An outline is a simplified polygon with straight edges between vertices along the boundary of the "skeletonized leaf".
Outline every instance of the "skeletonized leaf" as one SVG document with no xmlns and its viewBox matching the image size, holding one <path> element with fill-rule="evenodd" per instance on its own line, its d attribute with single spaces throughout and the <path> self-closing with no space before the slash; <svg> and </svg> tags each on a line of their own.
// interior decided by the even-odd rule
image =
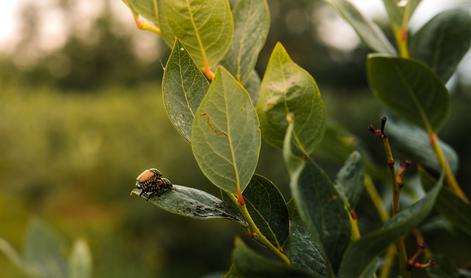
<svg viewBox="0 0 471 278">
<path fill-rule="evenodd" d="M 162 89 L 164 104 L 168 115 L 172 123 L 180 134 L 186 139 L 190 141 L 192 123 L 194 115 L 200 104 L 209 86 L 209 84 L 207 80 L 197 67 L 188 53 L 179 41 L 176 41 L 164 71 L 162 82 Z"/>
<path fill-rule="evenodd" d="M 375 23 L 370 20 L 366 18 L 360 13 L 356 7 L 347 0 L 324 0 L 335 8 L 341 17 L 342 17 L 348 22 L 358 35 L 363 42 L 372 49 L 377 52 L 392 55 L 397 53 L 385 35 L 381 30 Z"/>
<path fill-rule="evenodd" d="M 270 28 L 270 16 L 268 4 L 266 0 L 238 0 L 233 10 L 234 20 L 234 36 L 232 44 L 221 64 L 233 74 L 242 84 L 246 84 L 250 77 L 251 73 L 255 66 L 258 56 L 264 45 Z"/>
<path fill-rule="evenodd" d="M 223 58 L 231 44 L 232 40 L 234 27 L 232 14 L 228 0 L 159 0 L 159 17 L 162 36 L 168 45 L 173 45 L 177 38 L 187 50 L 200 68 L 206 67 L 210 68 L 214 66 Z"/>
<path fill-rule="evenodd" d="M 247 208 L 255 223 L 260 230 L 267 238 L 271 242 L 277 247 L 281 247 L 285 242 L 289 232 L 289 218 L 288 209 L 281 193 L 275 185 L 271 181 L 264 177 L 259 175 L 254 175 L 251 180 L 244 193 L 244 198 L 247 203 Z"/>
<path fill-rule="evenodd" d="M 384 249 L 394 242 L 400 237 L 409 232 L 416 227 L 428 216 L 434 205 L 437 197 L 442 187 L 443 177 L 425 197 L 411 206 L 402 210 L 401 212 L 392 218 L 380 229 L 366 236 L 362 236 L 359 240 L 352 242 L 346 251 L 343 257 L 339 272 L 339 277 L 351 278 L 356 278 L 363 274 L 368 267 Z"/>
<path fill-rule="evenodd" d="M 158 207 L 172 213 L 196 219 L 209 219 L 224 218 L 236 221 L 245 226 L 246 224 L 242 217 L 226 207 L 220 199 L 204 191 L 179 185 L 173 185 L 171 190 L 162 194 L 161 196 L 155 196 L 149 199 L 149 202 Z M 142 191 L 139 189 L 133 189 L 132 194 L 139 196 Z M 141 198 L 147 199 L 147 197 L 144 193 Z"/>
<path fill-rule="evenodd" d="M 394 57 L 388 57 L 376 55 L 369 55 L 367 64 L 368 80 L 373 93 L 377 96 L 392 110 L 402 117 L 425 128 L 429 132 L 435 132 L 441 127 L 447 116 L 449 108 L 449 98 L 447 90 L 445 86 L 437 76 L 425 65 L 414 60 Z"/>
<path fill-rule="evenodd" d="M 201 170 L 212 183 L 223 190 L 234 193 L 238 190 L 243 191 L 254 174 L 258 161 L 261 143 L 261 135 L 257 116 L 249 95 L 239 82 L 235 80 L 225 68 L 219 67 L 207 93 L 196 112 L 193 123 L 191 137 L 193 153 Z"/>
<path fill-rule="evenodd" d="M 262 83 L 260 98 L 257 103 L 257 112 L 259 116 L 264 139 L 270 144 L 282 148 L 283 142 L 288 124 L 286 117 L 290 113 L 295 117 L 294 131 L 294 136 L 298 147 L 308 154 L 312 152 L 316 144 L 321 141 L 325 131 L 326 113 L 323 101 L 316 83 L 310 74 L 293 62 L 284 48 L 281 43 L 277 43 L 271 55 Z"/>
<path fill-rule="evenodd" d="M 468 11 L 462 10 L 450 10 L 441 13 L 435 16 L 420 29 L 417 33 L 413 35 L 411 42 L 411 54 L 414 58 L 422 61 L 431 67 L 434 72 L 440 77 L 442 81 L 446 83 L 455 71 L 458 65 L 471 46 L 471 16 Z"/>
</svg>

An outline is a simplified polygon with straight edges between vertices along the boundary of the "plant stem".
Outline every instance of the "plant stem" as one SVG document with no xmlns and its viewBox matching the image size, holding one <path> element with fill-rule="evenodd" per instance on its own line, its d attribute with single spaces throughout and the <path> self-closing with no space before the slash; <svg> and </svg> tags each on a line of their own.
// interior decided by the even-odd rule
<svg viewBox="0 0 471 278">
<path fill-rule="evenodd" d="M 403 27 L 400 27 L 396 25 L 393 25 L 393 30 L 398 48 L 399 48 L 400 56 L 404 58 L 410 58 L 410 54 L 409 53 L 407 43 L 408 45 L 408 39 L 407 28 Z"/>
<path fill-rule="evenodd" d="M 375 207 L 382 222 L 384 223 L 389 220 L 389 215 L 377 190 L 372 179 L 369 175 L 365 175 L 365 187 L 369 196 Z M 390 245 L 387 250 L 386 253 L 382 269 L 381 268 L 380 278 L 388 278 L 394 263 L 394 259 L 397 253 L 396 247 L 394 245 Z"/>
<path fill-rule="evenodd" d="M 437 134 L 433 132 L 429 132 L 430 143 L 432 146 L 436 156 L 439 162 L 445 173 L 447 181 L 449 185 L 456 195 L 466 203 L 469 204 L 469 200 L 459 185 L 451 169 L 447 160 L 439 143 L 439 140 Z"/>
<path fill-rule="evenodd" d="M 381 139 L 385 150 L 387 161 L 390 171 L 392 180 L 393 188 L 393 193 L 392 216 L 397 215 L 400 211 L 400 186 L 396 178 L 396 175 L 394 167 L 395 163 L 388 137 L 382 133 Z M 400 272 L 402 277 L 406 278 L 410 277 L 410 273 L 407 268 L 407 254 L 404 241 L 404 237 L 400 237 L 398 241 L 396 242 L 396 246 L 398 253 Z"/>
<path fill-rule="evenodd" d="M 248 223 L 252 232 L 256 235 L 258 241 L 264 245 L 269 249 L 288 265 L 292 265 L 289 259 L 283 251 L 272 244 L 261 232 L 253 220 L 248 210 L 245 202 L 241 203 L 239 201 L 237 197 L 230 193 L 226 193 L 230 198 L 237 206 L 244 217 L 245 219 Z"/>
</svg>

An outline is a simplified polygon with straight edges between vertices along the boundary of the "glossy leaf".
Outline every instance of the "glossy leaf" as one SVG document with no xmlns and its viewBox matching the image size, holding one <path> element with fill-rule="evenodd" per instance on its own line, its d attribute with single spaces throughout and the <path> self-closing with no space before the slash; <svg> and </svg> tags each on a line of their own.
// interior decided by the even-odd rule
<svg viewBox="0 0 471 278">
<path fill-rule="evenodd" d="M 244 85 L 248 92 L 251 97 L 253 104 L 255 105 L 258 100 L 261 85 L 261 81 L 259 75 L 254 69 L 250 74 L 248 79 Z"/>
<path fill-rule="evenodd" d="M 319 277 L 317 276 L 310 275 L 300 270 L 295 269 L 278 260 L 266 258 L 247 247 L 241 239 L 236 238 L 235 245 L 232 255 L 232 261 L 236 268 L 239 276 L 235 277 L 244 277 L 248 278 L 255 277 L 289 277 L 296 278 Z"/>
<path fill-rule="evenodd" d="M 257 112 L 259 116 L 264 139 L 269 143 L 280 148 L 283 146 L 283 142 L 288 124 L 286 118 L 288 113 L 292 114 L 296 120 L 294 127 L 294 134 L 298 147 L 308 153 L 312 152 L 316 144 L 321 141 L 325 130 L 326 113 L 323 101 L 316 83 L 310 74 L 293 62 L 286 51 L 280 43 L 278 43 L 272 53 L 262 83 L 260 98 L 257 103 Z"/>
<path fill-rule="evenodd" d="M 424 25 L 417 33 L 413 35 L 411 42 L 411 54 L 414 58 L 422 61 L 429 65 L 436 74 L 440 77 L 443 82 L 447 82 L 455 71 L 458 65 L 471 46 L 471 16 L 467 10 L 448 10 L 437 15 Z"/>
<path fill-rule="evenodd" d="M 402 26 L 407 28 L 408 23 L 414 12 L 419 4 L 420 4 L 421 0 L 408 0 L 404 1 L 398 0 L 383 0 L 383 2 L 389 17 L 391 23 L 397 27 Z M 407 26 L 403 26 L 404 22 Z"/>
<path fill-rule="evenodd" d="M 463 202 L 455 193 L 448 188 L 442 188 L 435 205 L 436 210 L 443 216 L 452 223 L 452 225 L 471 237 L 471 205 Z M 433 186 L 436 181 L 433 177 L 424 170 L 420 170 L 419 172 L 421 179 L 422 185 L 426 190 L 430 190 Z"/>
<path fill-rule="evenodd" d="M 47 225 L 39 219 L 33 219 L 28 226 L 25 242 L 24 258 L 28 265 L 37 270 L 42 277 L 67 277 L 67 264 L 63 252 L 65 248 L 65 245 L 62 239 Z"/>
<path fill-rule="evenodd" d="M 393 117 L 388 117 L 388 122 L 386 130 L 387 135 L 389 136 L 394 143 L 394 147 L 401 153 L 402 153 L 408 158 L 417 163 L 419 163 L 431 168 L 438 172 L 442 169 L 437 159 L 432 147 L 429 142 L 429 137 L 426 131 L 419 127 L 409 123 Z M 440 145 L 451 168 L 455 174 L 458 169 L 459 163 L 457 154 L 451 147 L 444 142 L 440 140 Z"/>
<path fill-rule="evenodd" d="M 438 130 L 444 122 L 447 116 L 449 108 L 449 99 L 447 89 L 437 76 L 426 66 L 416 61 L 408 59 L 370 55 L 367 64 L 367 70 L 370 87 L 375 95 L 379 97 L 389 108 L 401 116 L 414 123 L 421 125 L 429 132 Z"/>
<path fill-rule="evenodd" d="M 200 68 L 207 67 L 213 67 L 223 58 L 231 44 L 232 40 L 234 27 L 232 15 L 228 0 L 158 0 L 160 20 L 160 25 L 162 36 L 169 45 L 173 45 L 177 38 L 187 50 Z"/>
<path fill-rule="evenodd" d="M 294 202 L 291 200 L 288 204 L 289 212 L 290 210 L 291 224 L 290 233 L 285 246 L 285 251 L 291 262 L 293 267 L 304 270 L 309 273 L 322 277 L 330 277 L 329 263 L 322 249 L 321 243 L 315 239 L 304 225 L 296 209 Z"/>
<path fill-rule="evenodd" d="M 395 55 L 396 51 L 380 28 L 373 22 L 362 15 L 358 10 L 350 1 L 346 0 L 324 0 L 336 9 L 337 13 L 347 21 L 355 31 L 363 42 L 369 47 L 377 52 L 386 54 Z"/>
<path fill-rule="evenodd" d="M 359 200 L 364 188 L 364 173 L 363 164 L 360 153 L 354 151 L 350 156 L 341 169 L 338 173 L 335 180 L 335 186 L 338 192 L 344 195 L 349 204 L 351 208 L 355 208 Z"/>
<path fill-rule="evenodd" d="M 261 143 L 261 135 L 258 118 L 249 96 L 245 89 L 224 68 L 219 67 L 208 91 L 196 113 L 194 118 L 191 137 L 193 153 L 201 170 L 213 184 L 226 191 L 236 193 L 238 189 L 242 192 L 248 184 L 255 171 L 258 161 Z"/>
<path fill-rule="evenodd" d="M 69 274 L 69 278 L 86 278 L 91 277 L 92 271 L 92 262 L 91 253 L 88 245 L 85 240 L 79 239 L 74 244 L 71 255 L 69 257 L 69 263 L 68 268 Z"/>
<path fill-rule="evenodd" d="M 246 201 L 248 210 L 255 223 L 260 230 L 267 238 L 271 242 L 276 246 L 281 247 L 287 239 L 289 232 L 289 218 L 288 209 L 281 193 L 275 185 L 271 181 L 264 177 L 259 175 L 254 175 L 251 180 L 244 193 L 244 198 Z"/>
<path fill-rule="evenodd" d="M 138 14 L 142 16 L 153 23 L 157 26 L 159 26 L 159 18 L 158 5 L 157 0 L 123 0 L 130 8 L 133 12 Z"/>
<path fill-rule="evenodd" d="M 335 271 L 340 262 L 341 257 L 351 238 L 351 227 L 347 207 L 327 175 L 312 159 L 308 157 L 304 159 L 296 156 L 292 153 L 291 148 L 293 125 L 290 123 L 285 141 L 284 152 L 285 160 L 291 175 L 291 179 L 290 186 L 293 198 L 301 218 L 312 233 L 314 238 L 321 241 L 324 249 Z"/>
<path fill-rule="evenodd" d="M 192 218 L 205 220 L 206 219 L 224 218 L 236 221 L 246 226 L 246 224 L 242 217 L 226 207 L 220 199 L 206 192 L 196 189 L 179 185 L 173 185 L 171 190 L 162 194 L 161 196 L 154 196 L 147 201 L 160 208 L 172 213 Z M 137 196 L 141 194 L 141 189 L 134 189 L 131 193 Z M 148 198 L 145 193 L 142 198 L 146 200 Z"/>
<path fill-rule="evenodd" d="M 354 277 L 359 277 L 378 255 L 391 244 L 395 242 L 400 237 L 406 234 L 416 227 L 428 216 L 434 205 L 437 197 L 442 187 L 443 177 L 425 197 L 411 206 L 404 209 L 398 214 L 392 218 L 380 229 L 367 235 L 356 241 L 352 242 L 346 251 L 343 257 L 339 272 L 339 277 L 345 278 Z"/>
<path fill-rule="evenodd" d="M 255 66 L 258 56 L 264 45 L 270 28 L 270 16 L 268 4 L 266 0 L 238 0 L 233 10 L 234 24 L 234 36 L 232 44 L 229 50 L 221 63 L 228 70 L 244 85 L 250 78 L 251 73 Z"/>
<path fill-rule="evenodd" d="M 210 84 L 205 77 L 200 71 L 193 61 L 189 54 L 178 40 L 176 41 L 164 71 L 162 82 L 162 89 L 164 104 L 168 115 L 172 123 L 180 134 L 186 139 L 190 141 L 192 123 L 194 115 L 200 104 Z"/>
</svg>

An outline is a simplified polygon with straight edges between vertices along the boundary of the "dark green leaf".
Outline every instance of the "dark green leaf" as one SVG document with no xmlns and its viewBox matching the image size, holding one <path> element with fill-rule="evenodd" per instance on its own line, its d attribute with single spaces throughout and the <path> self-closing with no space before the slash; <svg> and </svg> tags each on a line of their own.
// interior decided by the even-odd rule
<svg viewBox="0 0 471 278">
<path fill-rule="evenodd" d="M 322 251 L 321 243 L 313 238 L 310 232 L 304 226 L 300 217 L 296 210 L 295 203 L 291 200 L 288 204 L 289 212 L 290 210 L 291 224 L 290 233 L 285 246 L 285 251 L 291 262 L 293 267 L 304 270 L 320 277 L 329 277 L 332 275 L 328 275 L 329 269 L 329 263 Z"/>
<path fill-rule="evenodd" d="M 289 112 L 293 115 L 296 120 L 294 127 L 294 135 L 298 147 L 308 154 L 312 152 L 316 144 L 321 141 L 325 130 L 326 113 L 323 101 L 316 83 L 310 74 L 293 62 L 286 51 L 280 43 L 277 43 L 270 58 L 262 83 L 260 98 L 257 103 L 257 112 L 259 116 L 264 139 L 269 143 L 280 148 L 283 146 L 283 142 L 288 124 L 286 118 Z"/>
<path fill-rule="evenodd" d="M 348 22 L 358 35 L 363 42 L 372 49 L 378 52 L 393 55 L 397 54 L 395 50 L 385 35 L 377 25 L 370 20 L 364 17 L 356 8 L 356 7 L 347 0 L 324 0 L 335 8 L 340 16 L 344 18 Z"/>
<path fill-rule="evenodd" d="M 161 196 L 155 196 L 149 199 L 149 202 L 158 207 L 175 214 L 198 219 L 203 219 L 224 218 L 236 221 L 246 226 L 246 224 L 242 217 L 227 208 L 220 199 L 210 194 L 200 190 L 179 185 L 173 185 L 171 190 L 162 194 Z M 141 189 L 134 189 L 131 193 L 138 196 L 141 192 Z M 141 198 L 147 199 L 147 197 L 144 193 Z"/>
<path fill-rule="evenodd" d="M 173 45 L 177 38 L 194 59 L 196 64 L 201 68 L 207 67 L 212 68 L 224 57 L 232 42 L 234 26 L 232 14 L 228 0 L 158 0 L 160 26 L 162 36 L 168 45 Z"/>
<path fill-rule="evenodd" d="M 465 203 L 452 191 L 449 188 L 443 187 L 437 199 L 435 207 L 439 213 L 447 219 L 456 227 L 466 234 L 471 237 L 471 205 Z M 432 176 L 423 170 L 419 171 L 423 187 L 427 190 L 430 190 L 436 181 Z"/>
<path fill-rule="evenodd" d="M 144 17 L 148 20 L 155 24 L 157 26 L 159 26 L 159 17 L 157 0 L 123 0 L 129 7 L 133 12 L 138 14 Z"/>
<path fill-rule="evenodd" d="M 355 208 L 362 193 L 364 188 L 364 175 L 363 164 L 362 159 L 360 153 L 354 151 L 350 156 L 336 176 L 335 185 L 338 192 L 343 194 L 346 198 L 351 208 Z"/>
<path fill-rule="evenodd" d="M 284 150 L 284 155 L 291 177 L 290 187 L 294 201 L 301 218 L 306 224 L 315 239 L 319 239 L 322 242 L 323 248 L 327 254 L 334 269 L 339 265 L 342 254 L 350 241 L 351 233 L 351 225 L 346 205 L 342 199 L 329 178 L 326 174 L 311 158 L 307 157 L 305 159 L 297 157 L 291 151 L 293 125 L 290 123 L 286 136 Z"/>
<path fill-rule="evenodd" d="M 393 140 L 395 148 L 400 152 L 415 162 L 422 164 L 433 169 L 439 173 L 442 169 L 437 159 L 432 147 L 429 142 L 429 137 L 426 131 L 419 127 L 402 120 L 392 117 L 388 117 L 388 122 L 386 130 L 387 135 Z M 457 153 L 448 145 L 440 140 L 440 145 L 451 168 L 455 174 L 458 169 L 459 163 Z"/>
<path fill-rule="evenodd" d="M 442 255 L 433 255 L 431 259 L 432 261 L 432 265 L 428 268 L 427 269 L 427 273 L 429 277 L 436 278 L 457 278 L 464 277 L 459 274 L 458 267 L 457 267 L 452 260 Z"/>
<path fill-rule="evenodd" d="M 436 199 L 442 187 L 443 177 L 425 197 L 411 206 L 403 210 L 398 214 L 392 218 L 380 229 L 350 244 L 344 255 L 339 272 L 339 276 L 343 278 L 355 278 L 360 276 L 380 253 L 400 237 L 406 234 L 419 225 L 427 216 L 433 208 Z"/>
<path fill-rule="evenodd" d="M 281 277 L 299 278 L 316 277 L 299 270 L 292 268 L 280 261 L 267 258 L 259 254 L 247 247 L 241 239 L 236 238 L 235 245 L 232 255 L 232 261 L 236 268 L 239 275 L 238 277 L 254 278 L 263 277 Z"/>
<path fill-rule="evenodd" d="M 233 10 L 234 20 L 234 36 L 231 47 L 220 64 L 226 68 L 244 85 L 250 78 L 251 73 L 254 68 L 259 54 L 265 43 L 270 27 L 270 16 L 268 4 L 266 0 L 238 0 Z"/>
<path fill-rule="evenodd" d="M 42 277 L 52 277 L 50 278 L 59 277 L 67 277 L 67 263 L 65 259 L 65 245 L 62 238 L 61 238 L 44 222 L 38 219 L 33 219 L 28 226 L 24 247 L 25 248 L 24 257 L 27 264 L 38 271 Z"/>
<path fill-rule="evenodd" d="M 208 88 L 209 84 L 207 80 L 194 63 L 188 52 L 184 49 L 180 42 L 176 41 L 164 71 L 162 82 L 162 91 L 165 107 L 170 120 L 177 130 L 186 140 L 190 141 L 192 123 L 194 115 L 200 104 Z"/>
<path fill-rule="evenodd" d="M 289 218 L 288 209 L 281 193 L 275 185 L 271 181 L 260 175 L 254 175 L 252 178 L 243 195 L 247 203 L 247 208 L 256 225 L 267 238 L 271 242 L 277 247 L 281 247 L 287 239 L 289 232 Z"/>
<path fill-rule="evenodd" d="M 468 11 L 464 10 L 451 10 L 440 13 L 434 17 L 428 22 L 412 37 L 411 44 L 411 56 L 424 62 L 429 65 L 436 74 L 440 77 L 443 82 L 447 82 L 449 78 L 453 75 L 459 63 L 470 48 L 471 42 L 471 17 Z"/>
<path fill-rule="evenodd" d="M 325 134 L 321 142 L 318 144 L 313 153 L 316 158 L 328 159 L 332 159 L 336 161 L 344 161 L 348 158 L 351 153 L 357 149 L 358 139 L 354 135 L 350 133 L 342 127 L 334 123 L 328 122 L 326 126 Z"/>
<path fill-rule="evenodd" d="M 388 57 L 374 55 L 370 55 L 368 59 L 367 68 L 368 76 L 370 87 L 377 96 L 392 110 L 401 116 L 424 127 L 429 132 L 436 131 L 441 127 L 445 120 L 449 109 L 449 99 L 447 89 L 438 77 L 426 66 L 421 63 L 409 59 Z"/>
<path fill-rule="evenodd" d="M 261 144 L 261 135 L 258 118 L 249 96 L 245 89 L 231 75 L 225 68 L 219 67 L 207 93 L 196 112 L 193 123 L 191 137 L 193 153 L 201 170 L 213 184 L 224 190 L 234 193 L 238 190 L 243 191 L 254 174 L 258 161 Z"/>
</svg>

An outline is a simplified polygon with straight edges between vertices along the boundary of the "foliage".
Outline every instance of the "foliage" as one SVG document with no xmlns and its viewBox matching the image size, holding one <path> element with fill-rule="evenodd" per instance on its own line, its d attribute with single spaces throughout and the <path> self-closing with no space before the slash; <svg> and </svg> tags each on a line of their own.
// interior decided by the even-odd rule
<svg viewBox="0 0 471 278">
<path fill-rule="evenodd" d="M 194 189 L 195 194 L 178 195 L 193 190 L 176 184 L 160 196 L 149 197 L 153 204 L 180 215 L 201 218 L 214 217 L 236 219 L 252 238 L 270 251 L 274 259 L 250 249 L 241 239 L 236 239 L 231 268 L 225 277 L 370 277 L 375 275 L 381 254 L 390 244 L 396 244 L 401 276 L 410 277 L 412 267 L 422 268 L 417 255 L 409 259 L 403 239 L 425 220 L 435 206 L 459 228 L 469 233 L 465 215 L 453 217 L 450 211 L 464 209 L 469 202 L 454 177 L 457 165 L 455 152 L 438 139 L 437 132 L 446 122 L 450 104 L 448 92 L 443 82 L 448 79 L 470 44 L 471 35 L 468 31 L 469 14 L 448 12 L 431 20 L 413 38 L 413 55 L 427 64 L 411 59 L 407 39 L 408 21 L 421 1 L 406 1 L 404 5 L 384 0 L 398 48 L 399 57 L 385 34 L 347 1 L 328 1 L 347 21 L 367 45 L 379 53 L 368 56 L 367 69 L 371 90 L 397 117 L 391 131 L 408 153 L 414 154 L 420 163 L 444 174 L 427 194 L 401 210 L 399 206 L 401 189 L 405 181 L 404 173 L 411 162 L 402 163 L 396 170 L 394 155 L 389 142 L 386 118 L 382 119 L 381 128 L 369 128 L 383 143 L 392 181 L 393 194 L 392 215 L 380 228 L 361 236 L 355 208 L 362 194 L 365 180 L 371 181 L 370 175 L 378 175 L 372 169 L 368 154 L 357 144 L 350 144 L 349 149 L 358 149 L 349 158 L 333 183 L 328 174 L 315 162 L 316 146 L 325 144 L 324 135 L 341 142 L 339 136 L 347 132 L 334 126 L 326 127 L 326 111 L 320 91 L 313 77 L 294 62 L 280 42 L 273 50 L 259 89 L 249 82 L 259 52 L 267 36 L 269 17 L 266 0 L 237 0 L 230 12 L 230 2 L 223 0 L 199 1 L 153 1 L 155 14 L 149 18 L 150 0 L 133 0 L 129 6 L 134 14 L 141 14 L 155 23 L 155 29 L 173 49 L 165 70 L 163 82 L 164 99 L 169 117 L 177 129 L 189 142 L 199 167 L 206 177 L 223 192 L 222 200 Z M 272 181 L 255 174 L 262 140 L 282 150 L 290 178 L 292 200 L 288 206 Z M 435 43 L 431 34 L 440 29 L 443 35 L 451 38 Z M 370 185 L 368 192 L 377 206 L 384 206 L 379 198 Z M 445 178 L 452 191 L 442 188 Z M 383 181 L 389 177 L 387 172 L 379 177 Z M 451 52 L 451 55 L 439 55 L 442 51 Z M 199 202 L 202 213 L 193 205 Z M 458 32 L 465 40 L 456 40 Z M 204 202 L 195 193 L 206 196 Z M 460 201 L 452 205 L 452 197 Z M 457 33 L 445 31 L 451 29 Z"/>
</svg>

